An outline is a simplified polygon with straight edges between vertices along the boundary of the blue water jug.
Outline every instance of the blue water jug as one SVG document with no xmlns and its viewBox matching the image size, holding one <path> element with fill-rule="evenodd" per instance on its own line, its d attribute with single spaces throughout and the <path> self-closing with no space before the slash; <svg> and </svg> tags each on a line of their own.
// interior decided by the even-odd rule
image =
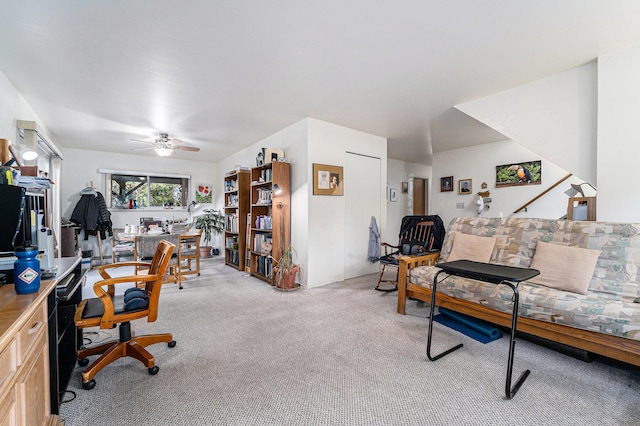
<svg viewBox="0 0 640 426">
<path fill-rule="evenodd" d="M 15 248 L 14 254 L 18 258 L 14 263 L 14 269 L 15 289 L 17 294 L 28 294 L 37 292 L 39 290 L 41 281 L 40 270 L 40 262 L 37 257 L 38 253 L 38 247 L 30 245 L 27 243 L 23 246 L 19 246 Z"/>
</svg>

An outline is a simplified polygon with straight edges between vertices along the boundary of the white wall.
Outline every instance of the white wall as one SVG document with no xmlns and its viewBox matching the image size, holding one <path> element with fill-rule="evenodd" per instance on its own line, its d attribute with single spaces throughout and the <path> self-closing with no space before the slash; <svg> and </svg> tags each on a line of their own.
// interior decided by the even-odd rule
<svg viewBox="0 0 640 426">
<path fill-rule="evenodd" d="M 337 281 L 344 280 L 344 249 L 345 245 L 344 234 L 344 218 L 346 214 L 344 197 L 336 196 L 314 196 L 312 189 L 312 163 L 318 163 L 344 167 L 346 152 L 380 158 L 380 176 L 381 218 L 376 218 L 381 234 L 385 236 L 387 219 L 385 196 L 387 177 L 387 139 L 355 130 L 314 119 L 309 119 L 308 138 L 309 144 L 307 174 L 309 206 L 308 218 L 308 255 L 309 259 L 307 285 L 313 287 Z M 361 224 L 368 228 L 369 222 Z M 361 188 L 363 192 L 368 188 Z"/>
<path fill-rule="evenodd" d="M 60 143 L 56 141 L 44 123 L 2 72 L 0 72 L 0 138 L 11 140 L 12 145 L 16 146 L 19 139 L 19 133 L 17 127 L 17 120 L 22 120 L 35 121 L 48 141 L 55 145 L 58 151 L 62 151 Z M 59 169 L 56 165 L 60 163 L 56 160 L 54 163 L 54 169 L 49 171 L 49 177 L 56 183 L 51 190 L 52 199 L 55 201 L 53 210 L 50 212 L 52 215 L 52 227 L 55 235 L 60 236 L 60 214 L 59 203 L 61 187 L 58 177 Z"/>
<path fill-rule="evenodd" d="M 161 173 L 176 173 L 191 175 L 191 186 L 189 190 L 189 200 L 193 200 L 195 196 L 195 185 L 199 183 L 207 183 L 211 185 L 215 197 L 219 195 L 223 190 L 222 180 L 216 180 L 216 171 L 217 167 L 214 163 L 190 160 L 122 154 L 65 148 L 63 152 L 64 156 L 61 175 L 61 209 L 63 217 L 70 218 L 75 207 L 80 198 L 80 191 L 93 182 L 95 188 L 103 194 L 107 192 L 104 175 L 98 172 L 99 169 L 109 169 Z M 157 217 L 164 217 L 170 220 L 189 217 L 185 208 L 167 210 L 159 208 L 130 210 L 111 210 L 111 219 L 114 227 L 122 228 L 127 224 L 138 224 L 140 217 L 150 216 Z M 82 248 L 97 250 L 96 237 L 90 237 L 89 243 L 81 240 Z M 103 245 L 103 253 L 110 253 L 110 243 Z M 204 204 L 203 208 L 210 207 Z M 96 250 L 93 255 L 98 255 Z"/>
<path fill-rule="evenodd" d="M 597 213 L 598 220 L 630 222 L 640 223 L 640 203 L 636 190 L 638 179 L 635 174 L 640 156 L 640 128 L 639 124 L 640 110 L 640 45 L 603 56 L 598 59 L 598 179 L 597 186 L 598 190 Z"/>
<path fill-rule="evenodd" d="M 558 219 L 566 214 L 568 198 L 564 193 L 577 178 L 567 180 L 530 206 L 527 212 L 512 213 L 569 173 L 536 153 L 512 141 L 504 141 L 465 148 L 434 153 L 432 195 L 432 212 L 441 216 L 446 226 L 453 218 L 461 216 L 477 216 L 475 203 L 478 192 L 482 191 L 481 186 L 482 182 L 487 182 L 492 200 L 489 210 L 483 212 L 481 216 L 498 217 L 502 213 L 504 217 L 534 217 Z M 496 188 L 495 166 L 542 160 L 542 185 L 513 186 Z M 454 176 L 454 192 L 439 192 L 440 177 Z M 472 194 L 458 195 L 457 189 L 459 179 L 472 179 Z M 457 203 L 464 203 L 463 209 L 457 209 Z"/>
<path fill-rule="evenodd" d="M 510 139 L 519 143 L 584 180 L 596 184 L 596 151 L 597 87 L 598 81 L 596 64 L 593 62 L 588 64 L 530 83 L 479 99 L 455 107 L 493 128 Z"/>
<path fill-rule="evenodd" d="M 61 145 L 52 136 L 45 124 L 28 104 L 23 97 L 1 71 L 0 73 L 0 138 L 9 139 L 14 145 L 18 139 L 17 120 L 27 120 L 37 122 L 49 141 L 53 143 L 62 152 Z"/>
<path fill-rule="evenodd" d="M 393 159 L 388 159 L 387 163 L 388 169 L 387 177 L 388 187 L 398 189 L 398 202 L 392 202 L 387 199 L 387 224 L 385 234 L 381 235 L 381 240 L 390 243 L 397 243 L 400 230 L 401 221 L 404 216 L 412 214 L 414 208 L 410 205 L 411 191 L 404 195 L 401 190 L 402 186 L 402 182 L 410 182 L 412 177 L 429 179 L 429 196 L 428 203 L 430 207 L 429 211 L 432 211 L 431 205 L 433 192 L 432 179 L 432 166 L 428 166 L 415 163 L 405 162 Z"/>
</svg>

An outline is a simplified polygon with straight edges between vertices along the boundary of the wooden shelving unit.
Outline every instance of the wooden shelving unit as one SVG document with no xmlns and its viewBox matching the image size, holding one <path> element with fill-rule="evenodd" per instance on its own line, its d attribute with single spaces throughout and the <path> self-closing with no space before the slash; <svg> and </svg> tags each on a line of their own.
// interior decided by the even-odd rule
<svg viewBox="0 0 640 426">
<path fill-rule="evenodd" d="M 245 264 L 244 271 L 250 273 L 251 255 L 251 214 L 250 211 L 247 215 L 246 225 L 245 242 Z"/>
<path fill-rule="evenodd" d="M 250 196 L 249 189 L 251 174 L 250 170 L 236 170 L 227 174 L 224 179 L 224 197 L 225 205 L 224 210 L 225 230 L 224 234 L 225 242 L 225 264 L 233 267 L 241 271 L 245 270 L 246 219 L 249 212 L 250 200 Z"/>
<path fill-rule="evenodd" d="M 283 162 L 272 162 L 251 169 L 251 236 L 250 240 L 251 246 L 251 275 L 267 282 L 273 285 L 272 267 L 276 265 L 273 259 L 280 259 L 284 248 L 290 246 L 290 164 Z M 275 185 L 281 190 L 277 195 L 274 189 Z"/>
</svg>

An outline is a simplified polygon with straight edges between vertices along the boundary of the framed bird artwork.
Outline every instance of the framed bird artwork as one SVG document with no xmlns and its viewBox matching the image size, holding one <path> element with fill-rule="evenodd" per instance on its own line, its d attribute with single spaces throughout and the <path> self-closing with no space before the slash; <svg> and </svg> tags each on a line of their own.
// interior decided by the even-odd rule
<svg viewBox="0 0 640 426">
<path fill-rule="evenodd" d="M 496 187 L 532 185 L 533 184 L 541 184 L 541 160 L 517 163 L 513 163 L 504 165 L 496 166 Z"/>
</svg>

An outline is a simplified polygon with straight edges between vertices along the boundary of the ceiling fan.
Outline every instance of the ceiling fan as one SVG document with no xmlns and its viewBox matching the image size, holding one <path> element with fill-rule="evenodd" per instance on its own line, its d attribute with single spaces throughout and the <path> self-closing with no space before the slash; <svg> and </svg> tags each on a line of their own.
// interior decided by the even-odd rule
<svg viewBox="0 0 640 426">
<path fill-rule="evenodd" d="M 180 150 L 185 151 L 196 152 L 200 151 L 200 148 L 183 144 L 185 143 L 181 140 L 176 138 L 170 138 L 167 133 L 158 133 L 158 134 L 154 141 L 147 141 L 135 139 L 130 139 L 133 141 L 150 145 L 149 147 L 133 149 L 135 151 L 153 149 L 160 156 L 167 157 L 173 154 L 175 150 Z"/>
</svg>

